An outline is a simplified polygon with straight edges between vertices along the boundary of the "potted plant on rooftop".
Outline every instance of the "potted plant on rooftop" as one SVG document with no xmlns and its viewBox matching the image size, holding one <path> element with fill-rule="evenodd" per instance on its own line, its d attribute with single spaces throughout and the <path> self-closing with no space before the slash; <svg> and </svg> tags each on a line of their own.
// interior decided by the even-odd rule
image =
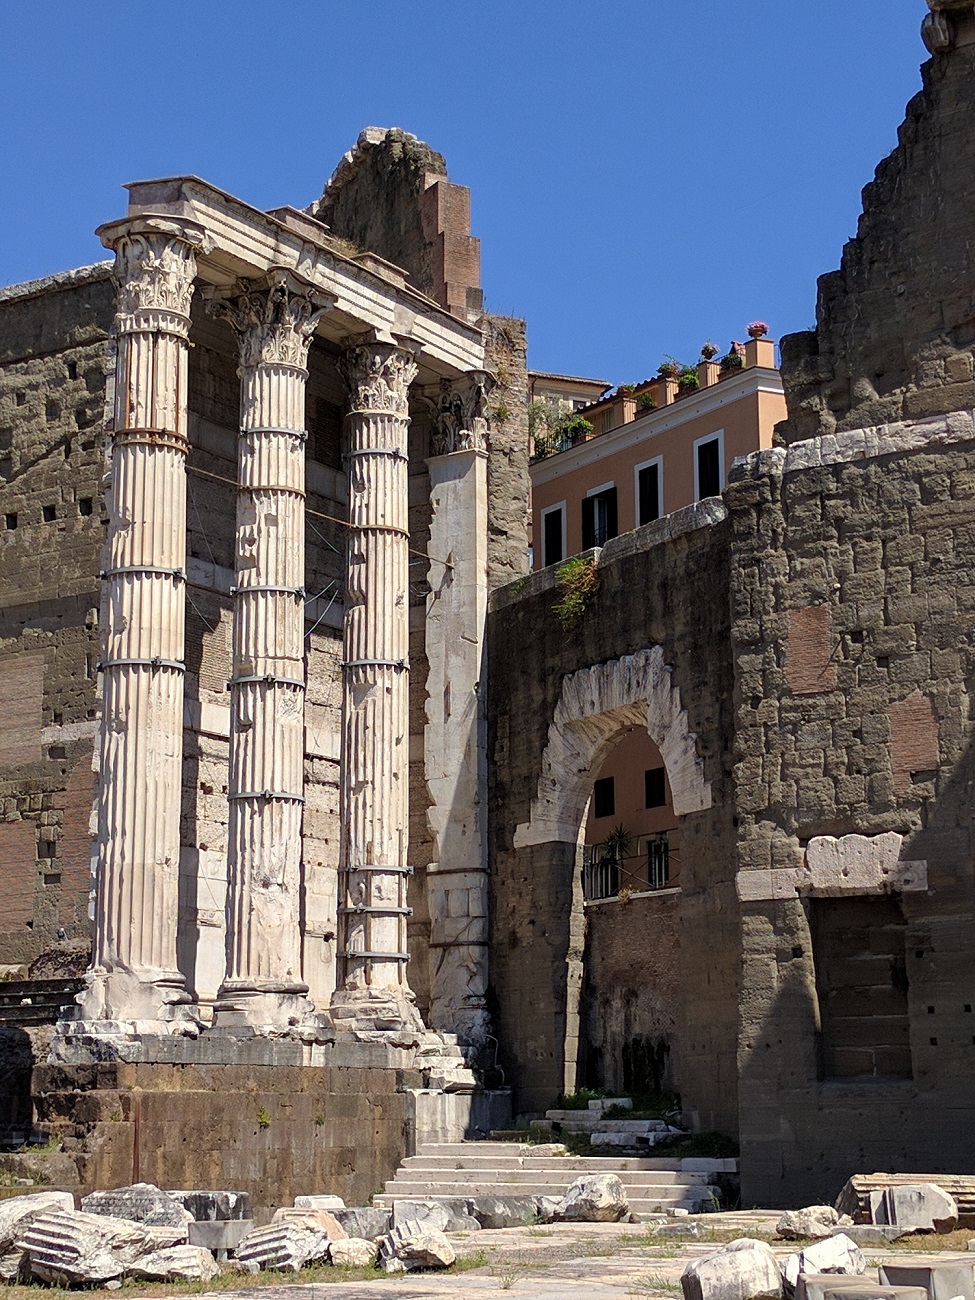
<svg viewBox="0 0 975 1300">
<path fill-rule="evenodd" d="M 668 358 L 663 361 L 658 368 L 657 373 L 661 378 L 670 379 L 676 379 L 680 373 L 681 367 L 679 362 L 672 358 Z"/>
<path fill-rule="evenodd" d="M 711 361 L 718 355 L 719 348 L 713 341 L 709 340 L 701 347 L 701 357 L 706 361 Z"/>
<path fill-rule="evenodd" d="M 769 326 L 763 321 L 753 321 L 747 327 L 747 332 L 750 338 L 757 339 L 767 336 L 769 332 Z"/>
</svg>

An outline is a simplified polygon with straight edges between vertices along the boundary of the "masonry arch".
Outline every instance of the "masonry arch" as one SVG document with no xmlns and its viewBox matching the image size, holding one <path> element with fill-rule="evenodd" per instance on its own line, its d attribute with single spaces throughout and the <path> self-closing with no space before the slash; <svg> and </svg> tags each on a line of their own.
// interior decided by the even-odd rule
<svg viewBox="0 0 975 1300">
<path fill-rule="evenodd" d="M 580 1079 L 580 1013 L 585 935 L 581 872 L 581 849 L 594 778 L 620 739 L 635 727 L 644 728 L 659 751 L 666 770 L 674 813 L 679 817 L 711 808 L 712 794 L 671 666 L 666 663 L 663 649 L 659 645 L 575 671 L 564 678 L 542 756 L 537 788 L 531 800 L 529 820 L 515 829 L 513 847 L 533 874 L 545 874 L 549 881 L 546 923 L 551 950 L 564 955 L 562 978 L 552 984 L 552 1002 L 546 1005 L 551 1023 L 549 1053 L 543 1051 L 541 1022 L 536 1033 L 533 1053 L 540 1062 L 547 1055 L 555 1069 L 540 1068 L 535 1081 L 524 1080 L 526 1098 L 532 1096 L 534 1108 L 546 1105 L 557 1091 L 573 1091 Z"/>
</svg>

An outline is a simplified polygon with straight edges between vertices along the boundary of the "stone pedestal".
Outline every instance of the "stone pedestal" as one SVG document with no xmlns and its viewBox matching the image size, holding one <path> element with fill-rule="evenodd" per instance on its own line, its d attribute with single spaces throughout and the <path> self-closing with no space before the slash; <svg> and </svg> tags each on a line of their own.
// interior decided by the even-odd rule
<svg viewBox="0 0 975 1300">
<path fill-rule="evenodd" d="M 104 581 L 102 683 L 96 884 L 92 966 L 81 1008 L 83 1022 L 62 1023 L 62 1034 L 103 1037 L 131 1029 L 154 1033 L 197 1032 L 183 978 L 176 968 L 176 940 L 183 715 L 185 539 L 185 458 L 187 447 L 187 372 L 189 319 L 197 252 L 207 241 L 201 226 L 145 216 L 101 228 L 102 242 L 116 250 L 118 346 Z"/>
<path fill-rule="evenodd" d="M 261 1032 L 280 1033 L 308 1019 L 315 1012 L 301 976 L 300 906 L 304 745 L 304 654 L 305 400 L 307 354 L 316 324 L 331 302 L 287 272 L 271 274 L 268 284 L 240 286 L 232 295 L 208 295 L 209 310 L 228 319 L 240 341 L 241 411 L 234 601 L 230 756 L 227 936 L 227 973 L 217 996 L 215 1026 L 246 1025 Z"/>
<path fill-rule="evenodd" d="M 423 1030 L 407 980 L 407 894 L 409 718 L 409 557 L 407 464 L 408 390 L 417 369 L 411 352 L 390 342 L 355 342 L 345 351 L 341 366 L 351 395 L 348 422 L 349 538 L 344 648 L 343 755 L 341 790 L 342 851 L 341 855 L 339 984 L 331 1009 L 337 1028 L 413 1034 Z"/>
</svg>

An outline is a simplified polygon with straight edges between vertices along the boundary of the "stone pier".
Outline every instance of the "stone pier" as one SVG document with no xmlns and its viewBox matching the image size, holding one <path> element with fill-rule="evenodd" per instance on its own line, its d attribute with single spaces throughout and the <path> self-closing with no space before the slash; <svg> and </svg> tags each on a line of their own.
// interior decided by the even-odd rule
<svg viewBox="0 0 975 1300">
<path fill-rule="evenodd" d="M 102 242 L 116 251 L 118 345 L 104 581 L 103 684 L 98 812 L 97 881 L 92 964 L 82 1005 L 83 1025 L 110 1033 L 119 1024 L 157 1033 L 196 1029 L 183 976 L 177 971 L 176 944 L 183 711 L 183 682 L 188 332 L 197 251 L 206 247 L 205 231 L 195 224 L 147 216 L 101 227 Z"/>
<path fill-rule="evenodd" d="M 483 1048 L 491 1031 L 486 1002 L 488 979 L 488 885 L 486 839 L 486 669 L 484 639 L 488 584 L 487 471 L 485 401 L 494 383 L 490 374 L 476 370 L 424 394 L 433 416 L 429 470 L 431 507 L 429 593 L 427 600 L 426 647 L 428 666 L 424 766 L 431 803 L 427 817 L 436 852 L 426 871 L 430 921 L 430 1027 L 456 1035 L 466 1048 Z"/>
<path fill-rule="evenodd" d="M 232 294 L 208 293 L 210 313 L 226 318 L 236 332 L 240 345 L 241 425 L 238 443 L 238 487 L 231 694 L 227 935 L 227 972 L 217 997 L 216 1023 L 280 1030 L 307 1018 L 314 1010 L 301 977 L 300 904 L 304 745 L 304 667 L 305 395 L 308 351 L 317 322 L 334 301 L 284 270 L 271 272 L 265 285 L 248 283 Z"/>
</svg>

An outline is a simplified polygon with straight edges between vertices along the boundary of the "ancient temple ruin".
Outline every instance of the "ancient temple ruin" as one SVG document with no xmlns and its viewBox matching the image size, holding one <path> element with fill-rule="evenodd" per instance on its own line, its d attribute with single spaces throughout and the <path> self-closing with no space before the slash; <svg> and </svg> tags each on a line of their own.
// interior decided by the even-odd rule
<svg viewBox="0 0 975 1300">
<path fill-rule="evenodd" d="M 720 491 L 587 552 L 591 585 L 567 615 L 560 565 L 527 575 L 528 391 L 523 323 L 484 314 L 466 191 L 449 181 L 442 158 L 401 131 L 367 129 L 312 208 L 260 212 L 192 176 L 131 185 L 128 215 L 101 230 L 116 261 L 0 292 L 0 469 L 4 482 L 0 701 L 6 954 L 24 964 L 87 935 L 90 812 L 96 806 L 95 943 L 86 989 L 33 1075 L 34 1107 L 92 1184 L 160 1177 L 165 1155 L 186 1185 L 246 1179 L 248 1148 L 266 1144 L 261 1205 L 322 1186 L 371 1192 L 420 1134 L 471 1132 L 539 1112 L 582 1083 L 613 1087 L 642 1051 L 657 1051 L 689 1125 L 740 1139 L 743 1200 L 775 1205 L 829 1198 L 861 1168 L 939 1172 L 970 1169 L 974 1025 L 968 938 L 975 915 L 971 810 L 975 275 L 967 232 L 975 174 L 969 104 L 975 79 L 973 4 L 930 0 L 922 88 L 865 198 L 859 233 L 821 284 L 816 330 L 783 339 L 781 374 L 789 410 L 772 446 L 736 461 Z M 582 894 L 582 838 L 594 780 L 612 749 L 638 730 L 659 752 L 680 836 L 679 888 L 587 903 Z M 254 1134 L 257 1101 L 274 1121 Z"/>
</svg>

